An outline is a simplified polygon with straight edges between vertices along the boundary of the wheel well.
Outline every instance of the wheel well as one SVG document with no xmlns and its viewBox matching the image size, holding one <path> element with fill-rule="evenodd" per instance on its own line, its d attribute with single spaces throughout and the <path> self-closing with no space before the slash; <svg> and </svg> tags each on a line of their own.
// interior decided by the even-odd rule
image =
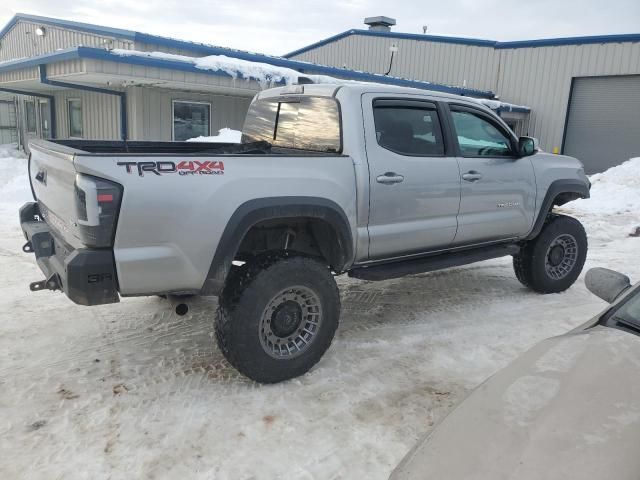
<svg viewBox="0 0 640 480">
<path fill-rule="evenodd" d="M 577 192 L 562 192 L 555 196 L 554 200 L 552 202 L 551 209 L 554 206 L 560 206 L 565 204 L 569 202 L 581 198 L 585 196 Z"/>
<path fill-rule="evenodd" d="M 335 227 L 329 222 L 323 219 L 310 217 L 286 217 L 260 221 L 252 226 L 243 237 L 234 259 L 242 261 L 262 253 L 270 251 L 287 251 L 296 252 L 311 256 L 323 258 L 334 271 L 341 272 L 345 266 L 346 261 L 345 250 L 340 237 Z"/>
</svg>

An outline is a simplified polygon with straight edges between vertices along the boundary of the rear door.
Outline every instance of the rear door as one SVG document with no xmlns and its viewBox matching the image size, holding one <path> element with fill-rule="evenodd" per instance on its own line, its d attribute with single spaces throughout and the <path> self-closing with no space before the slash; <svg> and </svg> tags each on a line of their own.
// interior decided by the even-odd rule
<svg viewBox="0 0 640 480">
<path fill-rule="evenodd" d="M 369 230 L 369 259 L 383 259 L 448 247 L 453 240 L 457 227 L 457 216 L 460 198 L 460 174 L 457 161 L 450 148 L 451 141 L 447 142 L 444 128 L 441 122 L 443 111 L 435 102 L 411 96 L 382 96 L 367 93 L 363 98 L 363 106 L 370 187 Z"/>
<path fill-rule="evenodd" d="M 458 220 L 458 230 L 454 241 L 454 245 L 463 245 L 514 238 L 526 235 L 532 226 L 535 209 L 535 179 L 531 157 L 518 158 L 515 136 L 499 121 L 491 114 L 479 108 L 449 104 L 451 122 L 459 148 L 459 161 L 461 176 L 461 199 Z"/>
</svg>

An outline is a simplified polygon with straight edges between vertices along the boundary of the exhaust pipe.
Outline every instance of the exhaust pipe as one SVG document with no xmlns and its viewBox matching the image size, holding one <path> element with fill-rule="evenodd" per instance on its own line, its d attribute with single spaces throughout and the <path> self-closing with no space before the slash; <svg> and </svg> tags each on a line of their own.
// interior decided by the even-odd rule
<svg viewBox="0 0 640 480">
<path fill-rule="evenodd" d="M 167 298 L 170 304 L 173 311 L 179 316 L 183 316 L 187 314 L 189 310 L 189 306 L 184 297 L 172 295 L 168 295 Z"/>
</svg>

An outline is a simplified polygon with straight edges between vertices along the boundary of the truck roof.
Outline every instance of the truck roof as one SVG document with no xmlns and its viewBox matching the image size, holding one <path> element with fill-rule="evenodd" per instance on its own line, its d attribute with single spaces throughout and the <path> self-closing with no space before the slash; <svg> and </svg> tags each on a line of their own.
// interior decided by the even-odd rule
<svg viewBox="0 0 640 480">
<path fill-rule="evenodd" d="M 487 107 L 472 97 L 458 95 L 429 90 L 407 87 L 364 82 L 346 81 L 343 83 L 327 83 L 296 85 L 290 85 L 268 89 L 258 93 L 256 97 L 261 99 L 284 95 L 302 95 L 331 97 L 336 95 L 339 90 L 348 90 L 349 94 L 360 95 L 366 93 L 401 93 L 425 96 L 440 99 L 445 99 L 468 103 L 488 109 Z"/>
</svg>

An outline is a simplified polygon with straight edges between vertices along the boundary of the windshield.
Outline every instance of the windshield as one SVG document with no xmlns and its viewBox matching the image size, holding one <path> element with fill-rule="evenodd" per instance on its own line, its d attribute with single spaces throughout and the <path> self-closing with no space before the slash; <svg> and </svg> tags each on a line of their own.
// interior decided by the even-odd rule
<svg viewBox="0 0 640 480">
<path fill-rule="evenodd" d="M 636 330 L 640 330 L 640 287 L 636 287 L 634 292 L 630 294 L 630 297 L 615 311 L 611 317 L 611 320 L 619 325 Z"/>
<path fill-rule="evenodd" d="M 338 103 L 334 98 L 316 97 L 298 97 L 280 98 L 276 97 L 254 101 L 250 107 L 244 125 L 242 137 L 242 143 L 265 141 L 275 146 L 279 147 L 330 153 L 337 153 L 342 152 L 340 116 Z"/>
</svg>

